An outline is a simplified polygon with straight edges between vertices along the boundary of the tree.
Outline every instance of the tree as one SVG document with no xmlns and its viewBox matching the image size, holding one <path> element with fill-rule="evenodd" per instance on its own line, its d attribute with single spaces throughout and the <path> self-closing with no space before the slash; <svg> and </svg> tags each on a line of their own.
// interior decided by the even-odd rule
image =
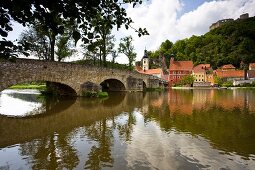
<svg viewBox="0 0 255 170">
<path fill-rule="evenodd" d="M 135 62 L 136 54 L 134 51 L 134 46 L 132 44 L 132 40 L 133 40 L 131 36 L 129 36 L 127 37 L 121 38 L 121 42 L 120 42 L 118 50 L 119 52 L 124 54 L 128 57 L 129 63 L 129 69 L 132 70 L 132 67 L 134 60 Z"/>
<path fill-rule="evenodd" d="M 30 27 L 29 28 L 29 29 L 21 33 L 20 42 L 29 44 L 28 48 L 31 53 L 35 56 L 36 56 L 40 59 L 46 60 L 50 60 L 54 61 L 54 55 L 52 56 L 55 52 L 57 56 L 57 60 L 60 61 L 65 58 L 70 56 L 76 51 L 70 48 L 72 48 L 70 41 L 71 36 L 70 31 L 70 26 L 69 28 L 67 24 L 64 31 L 64 34 L 60 36 L 54 37 L 54 47 L 52 47 L 50 32 L 43 29 L 43 25 L 40 24 L 40 23 L 36 23 Z"/>
<path fill-rule="evenodd" d="M 118 52 L 115 50 L 113 50 L 112 53 L 112 63 L 115 63 L 115 60 L 118 56 Z"/>
<path fill-rule="evenodd" d="M 25 26 L 33 25 L 36 20 L 43 25 L 45 30 L 51 30 L 50 38 L 51 36 L 51 48 L 54 47 L 55 39 L 54 39 L 57 35 L 61 35 L 64 33 L 65 21 L 74 21 L 72 28 L 72 36 L 76 42 L 81 38 L 86 44 L 94 38 L 93 33 L 94 29 L 101 26 L 94 26 L 90 23 L 98 16 L 102 16 L 104 20 L 111 28 L 115 25 L 119 28 L 123 25 L 128 29 L 133 21 L 127 15 L 125 10 L 124 5 L 128 3 L 133 4 L 133 8 L 137 3 L 142 3 L 142 0 L 122 0 L 124 1 L 112 0 L 107 1 L 103 0 L 71 0 L 66 0 L 42 1 L 34 0 L 15 0 L 11 1 L 1 1 L 0 4 L 0 35 L 3 37 L 7 37 L 9 32 L 13 29 L 10 21 L 15 21 Z M 16 51 L 11 52 L 9 48 L 14 48 L 16 45 L 9 41 L 1 37 L 0 46 L 0 56 L 4 56 L 7 57 L 14 54 Z M 140 29 L 135 29 L 139 36 L 149 34 L 145 29 L 138 28 Z M 51 53 L 51 59 L 54 54 L 55 53 Z"/>
</svg>

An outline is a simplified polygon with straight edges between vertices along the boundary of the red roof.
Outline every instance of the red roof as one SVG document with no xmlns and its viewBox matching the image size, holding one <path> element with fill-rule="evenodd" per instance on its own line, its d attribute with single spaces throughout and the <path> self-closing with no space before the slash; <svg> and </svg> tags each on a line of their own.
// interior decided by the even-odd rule
<svg viewBox="0 0 255 170">
<path fill-rule="evenodd" d="M 224 65 L 220 68 L 225 69 L 235 69 L 235 67 L 231 64 L 226 64 L 228 65 Z"/>
<path fill-rule="evenodd" d="M 244 70 L 224 70 L 226 71 L 218 69 L 216 71 L 216 75 L 220 77 L 221 78 L 230 78 L 237 77 L 241 78 L 244 77 Z"/>
<path fill-rule="evenodd" d="M 191 61 L 170 61 L 170 65 L 169 70 L 187 70 L 192 71 L 193 67 L 193 62 Z"/>
<path fill-rule="evenodd" d="M 198 65 L 193 68 L 193 72 L 196 73 L 206 72 L 205 71 L 205 70 L 210 68 L 210 64 L 200 64 Z"/>
<path fill-rule="evenodd" d="M 156 69 L 142 70 L 136 70 L 140 73 L 145 74 L 151 74 L 149 75 L 157 74 L 161 74 L 162 71 L 161 68 L 158 68 Z"/>
</svg>

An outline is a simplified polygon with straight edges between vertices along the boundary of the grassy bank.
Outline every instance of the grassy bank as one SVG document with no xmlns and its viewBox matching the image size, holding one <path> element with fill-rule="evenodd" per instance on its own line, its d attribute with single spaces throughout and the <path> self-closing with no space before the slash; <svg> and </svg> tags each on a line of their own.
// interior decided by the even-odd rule
<svg viewBox="0 0 255 170">
<path fill-rule="evenodd" d="M 8 88 L 11 89 L 33 89 L 42 90 L 46 90 L 46 85 L 44 84 L 38 84 L 40 85 L 32 84 L 22 84 L 18 85 L 15 85 Z"/>
</svg>

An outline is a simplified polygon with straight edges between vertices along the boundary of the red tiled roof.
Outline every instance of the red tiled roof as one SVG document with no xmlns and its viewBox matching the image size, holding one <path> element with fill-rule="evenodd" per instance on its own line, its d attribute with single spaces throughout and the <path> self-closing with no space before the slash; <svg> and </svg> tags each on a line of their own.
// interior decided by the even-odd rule
<svg viewBox="0 0 255 170">
<path fill-rule="evenodd" d="M 228 65 L 224 65 L 220 68 L 225 69 L 235 69 L 235 67 L 231 64 L 226 64 Z"/>
<path fill-rule="evenodd" d="M 220 77 L 221 78 L 227 78 L 240 77 L 238 78 L 244 77 L 244 71 L 242 70 L 228 70 L 222 71 L 224 70 L 217 69 L 216 71 L 216 75 Z"/>
<path fill-rule="evenodd" d="M 143 70 L 138 71 L 139 70 L 137 70 L 139 73 L 146 74 L 151 74 L 149 75 L 156 74 L 161 74 L 162 71 L 161 68 L 159 68 L 155 69 Z"/>
<path fill-rule="evenodd" d="M 192 71 L 193 67 L 193 62 L 191 61 L 170 61 L 170 65 L 169 70 L 187 70 Z"/>
<path fill-rule="evenodd" d="M 193 72 L 196 73 L 206 72 L 205 71 L 205 69 L 209 69 L 210 68 L 210 64 L 200 64 L 198 65 L 193 68 Z"/>
<path fill-rule="evenodd" d="M 255 68 L 255 63 L 251 63 L 250 62 L 249 67 Z"/>
<path fill-rule="evenodd" d="M 248 79 L 249 78 L 255 78 L 255 70 L 247 70 Z M 254 62 L 254 64 L 255 64 L 255 63 Z"/>
</svg>

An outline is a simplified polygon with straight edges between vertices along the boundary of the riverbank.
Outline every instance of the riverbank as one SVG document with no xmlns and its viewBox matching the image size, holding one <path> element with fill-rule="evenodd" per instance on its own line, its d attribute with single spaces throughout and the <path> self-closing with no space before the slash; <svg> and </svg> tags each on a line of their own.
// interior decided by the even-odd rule
<svg viewBox="0 0 255 170">
<path fill-rule="evenodd" d="M 46 85 L 44 84 L 22 84 L 20 85 L 15 85 L 8 88 L 9 89 L 33 89 L 42 90 L 46 90 Z"/>
</svg>

